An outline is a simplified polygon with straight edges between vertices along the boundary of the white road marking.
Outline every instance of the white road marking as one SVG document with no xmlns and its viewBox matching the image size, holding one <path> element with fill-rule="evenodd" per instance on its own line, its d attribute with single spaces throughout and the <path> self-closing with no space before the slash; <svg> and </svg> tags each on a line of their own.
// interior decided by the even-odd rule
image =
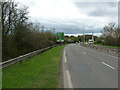
<svg viewBox="0 0 120 90">
<path fill-rule="evenodd" d="M 83 52 L 81 53 L 85 54 L 87 53 Z"/>
<path fill-rule="evenodd" d="M 66 70 L 67 75 L 68 79 L 68 82 L 69 88 L 73 88 L 72 81 L 71 83 L 71 78 L 68 70 Z"/>
<path fill-rule="evenodd" d="M 67 62 L 65 52 L 64 50 L 64 58 L 66 64 Z"/>
<path fill-rule="evenodd" d="M 65 49 L 64 51 L 64 59 L 65 63 L 67 63 L 66 58 Z"/>
<path fill-rule="evenodd" d="M 115 70 L 115 68 L 108 64 L 104 62 L 100 62 L 103 64 Z"/>
</svg>

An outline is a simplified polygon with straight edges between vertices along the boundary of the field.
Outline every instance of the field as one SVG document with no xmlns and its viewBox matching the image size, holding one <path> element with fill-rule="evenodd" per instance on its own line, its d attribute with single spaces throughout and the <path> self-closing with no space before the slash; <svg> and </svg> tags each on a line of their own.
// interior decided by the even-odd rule
<svg viewBox="0 0 120 90">
<path fill-rule="evenodd" d="M 13 65 L 3 69 L 3 88 L 59 88 L 60 86 L 60 61 L 62 56 L 62 52 L 65 45 L 60 45 L 62 46 L 58 46 L 51 49 L 47 51 L 35 56 L 30 59 L 25 61 L 20 64 L 21 63 L 17 63 Z"/>
</svg>

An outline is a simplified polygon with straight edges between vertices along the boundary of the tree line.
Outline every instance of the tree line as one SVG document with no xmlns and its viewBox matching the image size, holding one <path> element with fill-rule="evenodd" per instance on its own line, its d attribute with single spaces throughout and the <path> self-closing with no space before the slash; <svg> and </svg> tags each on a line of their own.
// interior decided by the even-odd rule
<svg viewBox="0 0 120 90">
<path fill-rule="evenodd" d="M 44 26 L 38 23 L 35 23 L 29 20 L 28 13 L 28 7 L 24 7 L 20 8 L 17 6 L 20 5 L 12 1 L 8 1 L 10 2 L 0 2 L 1 10 L 1 18 L 2 36 L 2 59 L 3 61 L 19 56 L 30 52 L 36 50 L 50 46 L 56 44 L 56 39 L 54 31 L 54 29 L 44 30 Z"/>
<path fill-rule="evenodd" d="M 104 45 L 115 46 L 120 46 L 120 41 L 119 43 L 120 37 L 120 28 L 115 24 L 117 23 L 111 22 L 109 23 L 107 24 L 109 25 L 104 26 L 102 33 L 102 36 L 101 37 L 97 39 L 96 43 L 100 43 Z"/>
<path fill-rule="evenodd" d="M 92 39 L 92 35 L 86 34 L 87 35 L 83 35 L 73 36 L 67 36 L 66 34 L 65 39 L 65 43 L 70 43 L 83 42 L 89 42 L 89 39 Z M 98 38 L 97 36 L 94 36 L 94 37 L 95 42 Z"/>
<path fill-rule="evenodd" d="M 104 44 L 102 45 L 115 46 L 120 46 L 120 40 L 119 42 L 120 38 L 120 29 L 115 22 L 110 22 L 110 24 L 109 22 L 107 26 L 106 24 L 103 28 L 103 31 L 101 33 L 102 35 L 100 37 L 94 36 L 94 44 L 97 43 Z M 77 37 L 73 36 L 65 36 L 65 42 L 68 43 L 75 43 L 80 41 L 81 42 L 88 42 L 90 38 L 91 39 L 92 39 L 92 35 L 86 35 L 88 34 L 84 35 L 78 35 Z"/>
</svg>

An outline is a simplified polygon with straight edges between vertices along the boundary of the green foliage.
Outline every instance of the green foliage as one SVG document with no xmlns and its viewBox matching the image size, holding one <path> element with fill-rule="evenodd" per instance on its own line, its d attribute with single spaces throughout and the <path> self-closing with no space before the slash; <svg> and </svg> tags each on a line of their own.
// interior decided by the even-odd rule
<svg viewBox="0 0 120 90">
<path fill-rule="evenodd" d="M 3 52 L 2 55 L 3 61 L 19 56 L 23 54 L 25 54 L 32 51 L 39 49 L 56 44 L 56 42 L 55 33 L 51 30 L 44 31 L 44 26 L 38 23 L 32 23 L 29 21 L 27 20 L 29 19 L 27 15 L 28 15 L 27 7 L 24 7 L 20 9 L 16 6 L 18 6 L 16 3 L 12 2 L 3 2 L 1 3 L 2 9 L 2 32 L 3 40 L 2 45 L 3 43 L 2 52 Z"/>
<path fill-rule="evenodd" d="M 78 38 L 73 36 L 68 37 L 70 36 L 65 36 L 65 43 L 74 43 L 78 41 Z"/>
</svg>

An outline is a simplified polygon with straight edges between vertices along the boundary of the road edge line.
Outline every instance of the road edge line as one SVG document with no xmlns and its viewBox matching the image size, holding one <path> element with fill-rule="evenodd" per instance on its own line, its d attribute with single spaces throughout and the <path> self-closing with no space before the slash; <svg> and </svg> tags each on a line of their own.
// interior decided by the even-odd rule
<svg viewBox="0 0 120 90">
<path fill-rule="evenodd" d="M 66 70 L 67 75 L 68 79 L 68 84 L 69 88 L 73 88 L 72 82 L 71 79 L 70 74 L 68 70 Z"/>
</svg>

